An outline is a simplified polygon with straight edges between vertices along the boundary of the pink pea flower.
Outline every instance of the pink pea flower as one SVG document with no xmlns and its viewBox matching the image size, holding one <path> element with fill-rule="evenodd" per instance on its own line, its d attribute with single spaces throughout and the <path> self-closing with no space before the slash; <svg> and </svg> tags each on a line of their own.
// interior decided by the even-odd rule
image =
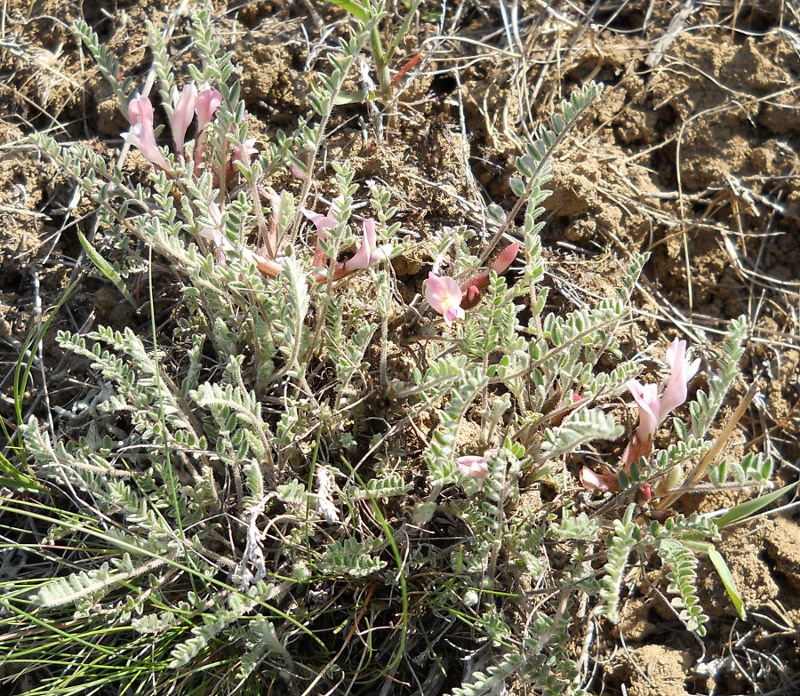
<svg viewBox="0 0 800 696">
<path fill-rule="evenodd" d="M 631 465 L 652 452 L 654 438 L 658 426 L 665 421 L 670 412 L 686 401 L 688 389 L 688 382 L 696 373 L 700 364 L 699 358 L 691 363 L 686 358 L 687 349 L 686 342 L 676 338 L 667 349 L 666 358 L 671 370 L 663 392 L 659 397 L 659 386 L 654 384 L 643 385 L 636 380 L 631 380 L 626 384 L 638 407 L 639 423 L 622 457 L 623 470 L 630 473 Z M 588 490 L 618 490 L 615 475 L 599 474 L 584 466 L 579 475 L 580 483 Z M 649 502 L 653 494 L 651 487 L 646 483 L 641 483 L 637 497 L 640 503 Z"/>
<path fill-rule="evenodd" d="M 195 140 L 194 152 L 193 156 L 194 160 L 195 174 L 199 175 L 205 152 L 207 148 L 206 144 L 207 134 L 205 130 L 213 117 L 213 114 L 222 102 L 222 95 L 218 90 L 205 87 L 199 92 L 196 99 L 194 108 L 197 119 L 197 134 Z"/>
<path fill-rule="evenodd" d="M 324 241 L 328 239 L 328 234 L 327 230 L 335 228 L 338 223 L 332 214 L 333 208 L 331 207 L 326 215 L 320 214 L 305 208 L 301 209 L 302 214 L 315 225 L 317 235 L 317 239 L 313 264 L 316 267 L 324 267 L 326 259 L 325 253 L 321 246 L 320 240 Z"/>
<path fill-rule="evenodd" d="M 317 234 L 321 239 L 326 240 L 328 235 L 327 230 L 335 228 L 338 224 L 332 213 L 333 211 L 332 206 L 326 215 L 320 214 L 305 208 L 300 208 L 303 215 L 315 225 Z"/>
<path fill-rule="evenodd" d="M 640 424 L 637 430 L 642 436 L 654 434 L 657 426 L 663 422 L 672 410 L 684 403 L 687 397 L 688 383 L 698 370 L 700 363 L 698 358 L 690 364 L 686 358 L 686 342 L 676 338 L 667 349 L 666 356 L 667 362 L 670 366 L 671 372 L 662 395 L 658 397 L 658 388 L 655 384 L 642 386 L 637 380 L 630 380 L 627 385 L 639 407 Z"/>
<path fill-rule="evenodd" d="M 467 455 L 458 458 L 456 461 L 461 475 L 467 477 L 477 480 L 483 480 L 489 476 L 489 471 L 486 457 L 474 455 Z"/>
<path fill-rule="evenodd" d="M 148 97 L 142 96 L 137 93 L 128 105 L 128 110 L 131 129 L 123 134 L 124 140 L 138 149 L 146 160 L 169 172 L 169 165 L 157 146 L 154 130 L 154 115 L 152 105 Z"/>
<path fill-rule="evenodd" d="M 391 245 L 385 245 L 377 248 L 377 238 L 375 224 L 375 219 L 368 218 L 363 221 L 363 235 L 362 244 L 352 258 L 345 262 L 342 269 L 344 272 L 348 273 L 367 268 L 371 265 L 383 260 L 388 259 L 391 251 Z"/>
<path fill-rule="evenodd" d="M 671 369 L 671 373 L 667 381 L 666 387 L 661 399 L 661 406 L 662 420 L 675 408 L 684 403 L 687 397 L 687 387 L 689 380 L 697 373 L 700 363 L 700 358 L 689 363 L 686 357 L 687 347 L 686 342 L 675 338 L 666 351 L 666 359 Z"/>
<path fill-rule="evenodd" d="M 170 122 L 177 153 L 182 154 L 184 150 L 186 132 L 194 116 L 195 105 L 198 95 L 196 86 L 192 83 L 185 85 L 180 95 L 176 95 L 172 117 Z"/>
<path fill-rule="evenodd" d="M 451 277 L 441 277 L 430 271 L 425 291 L 426 299 L 434 310 L 442 315 L 446 324 L 450 325 L 453 321 L 463 319 L 465 315 L 464 309 L 460 306 L 462 297 L 462 292 L 457 282 Z"/>
<path fill-rule="evenodd" d="M 671 411 L 686 401 L 688 389 L 688 382 L 696 373 L 700 364 L 699 358 L 690 364 L 686 358 L 686 342 L 676 338 L 667 349 L 666 359 L 671 369 L 663 394 L 659 397 L 657 385 L 651 384 L 642 386 L 637 380 L 630 380 L 627 385 L 637 404 L 639 412 L 639 424 L 635 433 L 623 456 L 623 465 L 627 471 L 632 462 L 650 454 L 656 429 L 667 417 Z"/>
<path fill-rule="evenodd" d="M 521 244 L 515 242 L 509 245 L 502 251 L 491 265 L 491 269 L 495 271 L 499 275 L 505 272 L 516 259 Z"/>
<path fill-rule="evenodd" d="M 619 483 L 616 475 L 612 474 L 598 473 L 587 467 L 583 467 L 579 474 L 579 480 L 584 489 L 591 491 L 599 490 L 604 491 L 619 492 Z M 644 505 L 652 499 L 653 495 L 651 486 L 647 483 L 641 483 L 636 490 L 636 500 L 639 505 Z"/>
<path fill-rule="evenodd" d="M 641 385 L 637 380 L 631 380 L 626 384 L 638 407 L 639 415 L 639 424 L 636 431 L 637 437 L 643 442 L 652 441 L 658 426 L 663 419 L 661 415 L 662 406 L 658 396 L 658 387 L 654 384 Z"/>
<path fill-rule="evenodd" d="M 630 442 L 624 451 L 622 460 L 624 470 L 629 471 L 632 463 L 651 454 L 655 434 L 658 426 L 666 416 L 658 396 L 658 386 L 654 384 L 641 385 L 637 380 L 631 380 L 626 384 L 638 407 L 639 423 Z"/>
<path fill-rule="evenodd" d="M 591 491 L 595 490 L 610 491 L 615 491 L 619 490 L 617 477 L 612 474 L 599 474 L 587 467 L 583 467 L 579 474 L 579 480 L 584 489 Z"/>
<path fill-rule="evenodd" d="M 477 305 L 481 297 L 481 290 L 488 285 L 490 276 L 490 270 L 488 269 L 479 273 L 475 276 L 469 279 L 461 285 L 462 297 L 460 305 L 464 309 L 469 309 Z M 512 243 L 504 249 L 490 266 L 490 269 L 495 271 L 499 275 L 505 272 L 515 260 L 518 254 L 520 246 L 519 243 Z"/>
<path fill-rule="evenodd" d="M 392 245 L 377 246 L 377 236 L 374 218 L 366 218 L 363 222 L 363 231 L 362 242 L 359 248 L 351 258 L 336 266 L 333 277 L 338 280 L 358 270 L 363 270 L 380 261 L 390 259 Z M 314 260 L 314 267 L 325 267 L 326 256 L 320 244 L 320 240 L 325 241 L 328 237 L 328 230 L 335 228 L 338 224 L 332 213 L 332 207 L 325 216 L 304 208 L 300 210 L 305 217 L 314 223 L 317 235 L 317 245 Z"/>
<path fill-rule="evenodd" d="M 464 309 L 470 309 L 476 306 L 480 302 L 481 296 L 481 290 L 479 286 L 475 284 L 470 284 L 465 286 L 467 287 L 462 286 L 462 298 L 460 306 Z"/>
<path fill-rule="evenodd" d="M 210 122 L 216 110 L 222 103 L 222 95 L 218 90 L 206 87 L 200 91 L 197 95 L 194 107 L 195 113 L 197 117 L 197 128 L 198 134 L 203 131 Z"/>
</svg>

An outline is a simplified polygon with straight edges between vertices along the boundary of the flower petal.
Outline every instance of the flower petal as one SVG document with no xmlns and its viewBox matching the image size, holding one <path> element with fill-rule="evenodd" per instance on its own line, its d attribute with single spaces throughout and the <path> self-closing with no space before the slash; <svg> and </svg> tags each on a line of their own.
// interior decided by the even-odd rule
<svg viewBox="0 0 800 696">
<path fill-rule="evenodd" d="M 195 103 L 197 98 L 197 89 L 193 82 L 185 85 L 180 95 L 176 95 L 175 104 L 170 122 L 177 153 L 183 153 L 186 133 L 189 126 L 194 116 Z"/>
<path fill-rule="evenodd" d="M 441 277 L 430 271 L 425 291 L 426 299 L 434 310 L 442 315 L 445 321 L 449 325 L 455 320 L 464 318 L 465 314 L 461 306 L 462 292 L 457 282 L 451 277 Z"/>
<path fill-rule="evenodd" d="M 205 88 L 198 93 L 194 107 L 198 122 L 197 127 L 198 134 L 204 130 L 210 122 L 216 109 L 222 104 L 222 95 L 217 89 Z"/>
<path fill-rule="evenodd" d="M 123 134 L 124 140 L 138 148 L 145 159 L 165 170 L 169 170 L 169 166 L 159 149 L 155 139 L 154 128 L 154 115 L 152 105 L 148 97 L 136 93 L 128 105 L 128 112 L 131 125 L 131 130 Z"/>
<path fill-rule="evenodd" d="M 637 404 L 639 411 L 639 425 L 637 429 L 637 433 L 642 441 L 646 441 L 652 438 L 660 421 L 660 414 L 661 406 L 658 397 L 658 386 L 653 384 L 642 385 L 636 380 L 630 380 L 626 385 L 634 398 Z"/>
<path fill-rule="evenodd" d="M 328 235 L 327 230 L 336 228 L 338 223 L 332 214 L 333 210 L 331 207 L 326 215 L 323 215 L 306 208 L 301 208 L 302 214 L 314 224 L 318 235 L 321 239 L 326 240 Z"/>
<path fill-rule="evenodd" d="M 467 455 L 458 458 L 456 461 L 460 472 L 463 476 L 472 478 L 476 480 L 483 480 L 489 476 L 489 471 L 486 457 L 474 455 Z"/>
<path fill-rule="evenodd" d="M 491 265 L 491 268 L 499 275 L 505 272 L 517 257 L 520 246 L 520 243 L 513 243 L 509 245 L 502 251 Z"/>
<path fill-rule="evenodd" d="M 617 477 L 610 474 L 599 474 L 587 467 L 583 467 L 579 474 L 579 479 L 582 486 L 587 490 L 600 490 L 605 491 L 607 490 L 614 491 L 618 490 L 618 486 Z"/>
<path fill-rule="evenodd" d="M 666 351 L 666 359 L 671 369 L 671 373 L 667 381 L 666 387 L 661 398 L 661 421 L 674 409 L 686 401 L 689 381 L 694 375 L 699 367 L 699 360 L 689 363 L 686 358 L 687 346 L 686 342 L 675 338 Z"/>
</svg>

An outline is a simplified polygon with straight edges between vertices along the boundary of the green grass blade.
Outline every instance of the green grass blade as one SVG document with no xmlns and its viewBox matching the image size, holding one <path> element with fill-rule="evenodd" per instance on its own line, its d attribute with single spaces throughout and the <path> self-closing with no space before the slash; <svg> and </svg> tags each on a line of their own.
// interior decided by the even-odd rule
<svg viewBox="0 0 800 696">
<path fill-rule="evenodd" d="M 21 471 L 8 459 L 0 452 L 0 487 L 5 487 L 17 492 L 40 493 L 44 490 L 37 482 L 33 476 L 28 475 Z"/>
<path fill-rule="evenodd" d="M 370 492 L 362 478 L 347 460 L 342 460 L 346 465 L 358 483 L 367 493 L 373 513 L 380 524 L 388 544 L 391 553 L 397 565 L 401 604 L 401 619 L 399 627 L 400 634 L 399 645 L 394 657 L 381 673 L 381 675 L 391 672 L 402 659 L 405 653 L 405 649 L 409 628 L 409 595 L 405 572 L 405 566 L 403 556 L 397 544 L 393 530 L 390 524 L 383 513 L 374 495 Z"/>
<path fill-rule="evenodd" d="M 746 619 L 746 614 L 741 596 L 731 573 L 724 558 L 713 546 L 709 545 L 708 552 L 709 557 L 715 568 L 739 616 L 742 620 Z"/>
<path fill-rule="evenodd" d="M 36 349 L 60 310 L 77 286 L 74 282 L 67 287 L 60 299 L 41 326 L 32 330 L 28 335 L 17 359 L 14 370 L 12 389 L 15 413 L 18 425 L 24 421 L 23 402 L 28 382 L 36 355 Z M 3 424 L 3 430 L 6 435 L 5 423 Z"/>
<path fill-rule="evenodd" d="M 401 40 L 403 40 L 408 32 L 412 21 L 418 10 L 421 4 L 421 0 L 413 0 L 410 6 L 402 24 L 391 41 L 385 56 L 385 61 L 389 62 L 392 58 Z"/>
<path fill-rule="evenodd" d="M 729 510 L 724 514 L 714 520 L 716 524 L 720 529 L 753 516 L 761 510 L 770 505 L 797 486 L 799 482 L 795 482 L 763 496 L 747 501 Z"/>
</svg>

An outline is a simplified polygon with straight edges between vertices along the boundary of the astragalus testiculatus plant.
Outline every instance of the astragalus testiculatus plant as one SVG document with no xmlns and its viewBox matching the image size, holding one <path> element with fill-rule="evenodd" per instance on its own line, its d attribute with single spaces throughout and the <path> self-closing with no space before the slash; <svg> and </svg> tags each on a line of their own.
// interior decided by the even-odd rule
<svg viewBox="0 0 800 696">
<path fill-rule="evenodd" d="M 569 646 L 593 623 L 619 620 L 619 602 L 636 586 L 636 571 L 657 559 L 668 569 L 664 589 L 688 629 L 702 635 L 706 618 L 697 600 L 696 558 L 709 553 L 735 603 L 738 596 L 722 557 L 713 548 L 721 524 L 710 516 L 685 516 L 671 508 L 680 493 L 699 484 L 698 472 L 720 486 L 731 472 L 741 486 L 767 484 L 772 463 L 756 454 L 732 464 L 706 460 L 717 444 L 708 429 L 737 375 L 746 324 L 732 323 L 717 361 L 702 370 L 706 388 L 691 396 L 698 362 L 688 363 L 685 341 L 652 346 L 653 360 L 665 355 L 668 368 L 657 375 L 624 354 L 620 330 L 636 317 L 633 292 L 647 257 L 637 254 L 621 264 L 616 294 L 567 312 L 549 305 L 540 232 L 551 157 L 602 89 L 591 82 L 570 97 L 519 157 L 511 188 L 518 200 L 509 212 L 490 205 L 486 237 L 465 226 L 417 241 L 402 231 L 390 190 L 372 182 L 369 200 L 358 200 L 353 167 L 334 162 L 332 202 L 312 198 L 321 172 L 314 165 L 337 101 L 383 14 L 378 2 L 355 14 L 355 30 L 330 57 L 330 73 L 314 81 L 307 120 L 268 144 L 252 139 L 232 57 L 222 52 L 207 10 L 195 11 L 190 38 L 198 61 L 178 90 L 162 37 L 150 27 L 159 95 L 117 91 L 131 127 L 122 137 L 141 152 L 149 172 L 137 182 L 89 148 L 37 137 L 38 147 L 62 165 L 97 206 L 98 234 L 83 245 L 100 270 L 132 302 L 129 282 L 144 269 L 164 263 L 183 285 L 171 335 L 97 326 L 83 333 L 60 333 L 57 341 L 89 370 L 98 384 L 86 429 L 70 438 L 34 418 L 19 424 L 27 493 L 3 503 L 26 521 L 53 569 L 3 588 L 1 631 L 16 636 L 11 663 L 41 680 L 30 693 L 72 693 L 70 683 L 111 688 L 115 693 L 408 693 L 407 688 L 457 695 L 494 693 L 512 680 L 542 694 L 582 693 L 587 666 Z M 410 297 L 399 292 L 391 260 L 412 250 L 431 264 Z M 111 78 L 116 66 L 87 25 L 74 27 Z M 638 409 L 638 427 L 627 429 L 620 423 L 629 407 Z M 159 131 L 161 102 L 172 139 Z"/>
</svg>

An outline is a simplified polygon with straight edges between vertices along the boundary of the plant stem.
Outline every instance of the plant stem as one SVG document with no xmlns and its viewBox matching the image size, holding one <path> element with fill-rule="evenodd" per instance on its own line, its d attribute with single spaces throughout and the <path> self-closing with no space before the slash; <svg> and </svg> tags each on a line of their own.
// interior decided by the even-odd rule
<svg viewBox="0 0 800 696">
<path fill-rule="evenodd" d="M 383 48 L 379 29 L 376 22 L 371 28 L 370 35 L 370 41 L 373 55 L 375 62 L 381 94 L 381 99 L 385 103 L 391 98 L 391 79 L 389 73 L 387 58 L 386 54 Z"/>
</svg>

